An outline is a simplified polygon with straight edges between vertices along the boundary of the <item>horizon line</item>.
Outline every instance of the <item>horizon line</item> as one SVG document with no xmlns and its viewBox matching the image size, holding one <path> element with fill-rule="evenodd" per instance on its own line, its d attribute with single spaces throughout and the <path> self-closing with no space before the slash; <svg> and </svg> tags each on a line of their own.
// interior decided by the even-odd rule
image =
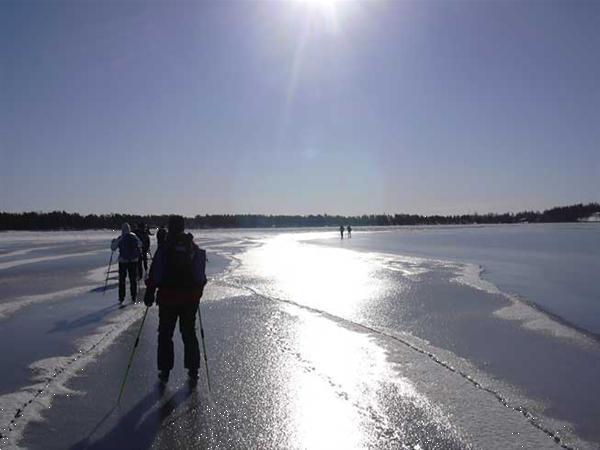
<svg viewBox="0 0 600 450">
<path fill-rule="evenodd" d="M 47 214 L 56 213 L 77 214 L 84 217 L 92 215 L 99 216 L 113 216 L 117 215 L 128 216 L 161 216 L 180 215 L 186 218 L 192 219 L 198 216 L 202 217 L 207 216 L 266 216 L 301 217 L 319 216 L 338 217 L 388 216 L 402 215 L 427 217 L 436 216 L 446 217 L 453 216 L 476 216 L 516 214 L 534 212 L 540 213 L 551 210 L 561 208 L 567 208 L 577 206 L 588 206 L 597 205 L 600 209 L 600 200 L 591 202 L 580 202 L 549 207 L 542 209 L 528 209 L 497 212 L 482 212 L 440 213 L 388 212 L 352 214 L 330 213 L 325 212 L 317 213 L 250 213 L 246 212 L 242 213 L 233 213 L 229 212 L 217 213 L 198 213 L 191 215 L 176 212 L 164 213 L 137 213 L 131 212 L 85 213 L 69 211 L 63 209 L 41 210 L 26 210 L 17 212 L 13 211 L 0 211 L 0 214 Z"/>
</svg>

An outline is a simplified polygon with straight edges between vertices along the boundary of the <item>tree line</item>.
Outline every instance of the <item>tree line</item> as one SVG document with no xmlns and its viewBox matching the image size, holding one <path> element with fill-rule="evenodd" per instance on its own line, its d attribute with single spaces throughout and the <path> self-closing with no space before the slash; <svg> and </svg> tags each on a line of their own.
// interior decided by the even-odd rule
<svg viewBox="0 0 600 450">
<path fill-rule="evenodd" d="M 330 215 L 326 214 L 312 215 L 259 215 L 253 214 L 197 215 L 186 219 L 186 227 L 191 228 L 260 228 L 283 227 L 321 227 L 345 225 L 360 226 L 426 225 L 473 224 L 490 224 L 576 222 L 600 213 L 600 203 L 591 203 L 557 207 L 542 211 L 525 211 L 517 213 L 502 213 L 447 215 L 386 214 L 353 216 Z M 16 213 L 0 212 L 0 230 L 73 230 L 96 229 L 119 229 L 123 221 L 133 225 L 142 222 L 150 226 L 166 225 L 169 215 L 97 214 L 83 215 L 61 211 L 51 212 L 30 212 Z"/>
</svg>

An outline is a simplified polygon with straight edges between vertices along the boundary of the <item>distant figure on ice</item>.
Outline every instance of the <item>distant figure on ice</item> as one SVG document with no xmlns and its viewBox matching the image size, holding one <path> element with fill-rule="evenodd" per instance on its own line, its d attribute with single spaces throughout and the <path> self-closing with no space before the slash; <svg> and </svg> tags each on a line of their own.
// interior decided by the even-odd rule
<svg viewBox="0 0 600 450">
<path fill-rule="evenodd" d="M 205 274 L 206 252 L 195 245 L 192 234 L 184 233 L 184 219 L 180 216 L 170 216 L 166 241 L 157 250 L 151 265 L 144 302 L 149 308 L 154 302 L 154 295 L 157 288 L 156 301 L 159 307 L 158 354 L 157 358 L 160 381 L 165 384 L 174 365 L 173 334 L 178 318 L 180 331 L 184 346 L 184 367 L 188 369 L 190 381 L 194 386 L 197 381 L 200 358 L 199 347 L 195 329 L 196 315 L 207 279 Z"/>
<path fill-rule="evenodd" d="M 145 224 L 143 222 L 139 222 L 135 231 L 134 232 L 140 240 L 142 244 L 142 251 L 141 256 L 138 262 L 138 278 L 142 279 L 144 272 L 148 270 L 148 258 L 147 258 L 150 247 L 150 240 L 149 236 L 151 235 Z"/>
<path fill-rule="evenodd" d="M 117 238 L 112 240 L 111 245 L 111 250 L 115 251 L 118 247 L 119 251 L 119 302 L 122 303 L 125 297 L 125 291 L 126 277 L 129 276 L 130 284 L 130 293 L 132 302 L 135 303 L 137 298 L 137 275 L 138 261 L 141 256 L 142 243 L 136 235 L 132 233 L 129 223 L 122 224 L 122 234 Z"/>
<path fill-rule="evenodd" d="M 344 231 L 345 229 L 343 225 L 340 225 L 339 229 L 341 237 L 342 240 L 344 237 Z"/>
<path fill-rule="evenodd" d="M 351 238 L 352 227 L 349 224 L 347 227 L 347 237 L 350 238 Z"/>
<path fill-rule="evenodd" d="M 159 229 L 157 230 L 156 235 L 157 244 L 157 248 L 161 246 L 165 241 L 166 240 L 167 232 L 165 228 L 161 225 Z"/>
</svg>

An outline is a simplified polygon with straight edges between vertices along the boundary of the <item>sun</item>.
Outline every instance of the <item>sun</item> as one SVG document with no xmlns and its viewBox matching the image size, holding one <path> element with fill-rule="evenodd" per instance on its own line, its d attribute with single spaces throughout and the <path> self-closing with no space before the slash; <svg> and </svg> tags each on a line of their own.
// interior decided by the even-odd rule
<svg viewBox="0 0 600 450">
<path fill-rule="evenodd" d="M 336 3 L 341 3 L 342 0 L 302 0 L 302 2 L 307 4 L 315 8 L 331 8 L 335 7 Z"/>
<path fill-rule="evenodd" d="M 340 29 L 340 17 L 342 6 L 348 5 L 352 0 L 299 0 L 297 4 L 302 4 L 312 17 L 319 17 L 325 21 L 327 30 L 337 33 Z"/>
<path fill-rule="evenodd" d="M 339 4 L 345 0 L 301 0 L 301 2 L 308 6 L 310 9 L 318 11 L 324 14 L 334 14 Z"/>
<path fill-rule="evenodd" d="M 339 3 L 340 0 L 302 0 L 303 2 L 314 5 L 319 6 L 330 4 Z"/>
</svg>

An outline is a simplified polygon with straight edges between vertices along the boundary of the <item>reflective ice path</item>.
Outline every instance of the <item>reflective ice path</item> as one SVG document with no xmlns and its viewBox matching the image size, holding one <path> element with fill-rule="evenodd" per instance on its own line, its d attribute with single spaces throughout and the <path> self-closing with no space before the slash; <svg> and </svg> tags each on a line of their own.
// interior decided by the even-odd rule
<svg viewBox="0 0 600 450">
<path fill-rule="evenodd" d="M 112 298 L 105 301 L 97 291 L 33 304 L 5 318 L 0 332 L 15 321 L 36 317 L 36 326 L 44 323 L 42 309 L 51 304 L 69 331 L 68 324 L 96 324 L 99 328 L 82 334 L 90 342 L 112 332 L 107 346 L 83 355 L 78 363 L 70 365 L 67 360 L 52 360 L 68 375 L 54 382 L 50 380 L 38 398 L 31 389 L 32 406 L 15 420 L 25 428 L 20 445 L 30 448 L 470 448 L 561 448 L 547 432 L 551 431 L 564 445 L 587 445 L 562 428 L 564 422 L 547 420 L 541 424 L 518 409 L 524 400 L 509 384 L 505 387 L 446 346 L 444 330 L 439 330 L 438 346 L 422 336 L 433 332 L 424 324 L 431 321 L 438 330 L 445 321 L 443 306 L 432 304 L 435 290 L 426 295 L 414 289 L 425 282 L 447 286 L 458 269 L 437 261 L 358 252 L 300 243 L 297 236 L 282 236 L 269 232 L 199 232 L 197 241 L 208 247 L 212 278 L 202 305 L 213 389 L 210 394 L 202 378 L 196 391 L 188 388 L 182 366 L 181 344 L 177 335 L 176 369 L 166 390 L 157 389 L 155 364 L 157 308 L 151 308 L 121 406 L 113 407 L 143 307 L 129 307 L 122 311 L 110 311 Z M 84 315 L 71 305 L 78 300 L 90 308 Z M 57 356 L 70 355 L 73 349 L 65 345 Z M 42 341 L 47 333 L 33 333 L 33 338 Z M 418 310 L 425 310 L 426 318 L 418 317 Z M 56 288 L 71 289 L 69 282 Z M 58 325 L 46 323 L 46 331 Z M 21 380 L 24 387 L 32 380 Z"/>
</svg>

